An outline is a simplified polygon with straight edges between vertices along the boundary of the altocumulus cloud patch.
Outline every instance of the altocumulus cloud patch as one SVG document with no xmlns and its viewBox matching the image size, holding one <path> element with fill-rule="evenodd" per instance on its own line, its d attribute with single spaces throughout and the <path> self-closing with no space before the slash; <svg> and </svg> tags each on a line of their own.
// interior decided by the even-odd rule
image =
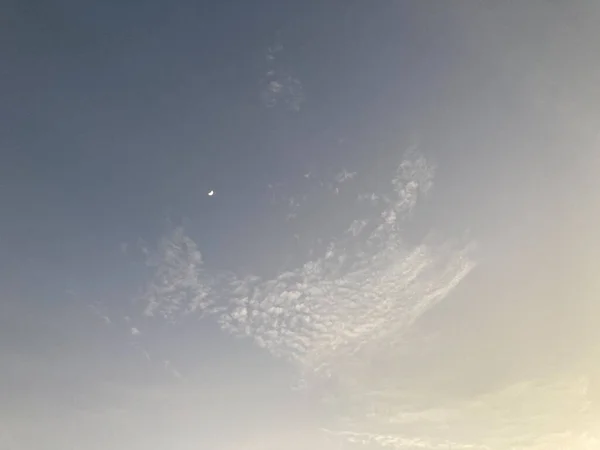
<svg viewBox="0 0 600 450">
<path fill-rule="evenodd" d="M 275 356 L 287 360 L 297 368 L 304 385 L 313 390 L 336 417 L 317 433 L 322 442 L 346 442 L 370 448 L 419 449 L 505 449 L 536 450 L 559 448 L 586 450 L 599 448 L 598 418 L 590 399 L 590 379 L 573 377 L 527 380 L 471 397 L 452 400 L 437 398 L 434 391 L 405 384 L 399 371 L 388 366 L 384 374 L 371 361 L 397 357 L 398 344 L 415 346 L 410 333 L 416 321 L 448 296 L 475 266 L 472 243 L 430 238 L 409 245 L 403 237 L 402 228 L 418 210 L 419 201 L 433 188 L 434 170 L 422 154 L 411 152 L 400 163 L 388 183 L 388 191 L 354 193 L 357 205 L 372 207 L 370 214 L 357 214 L 340 227 L 334 238 L 324 242 L 319 255 L 308 258 L 293 268 L 270 277 L 246 276 L 212 270 L 204 262 L 197 244 L 179 227 L 162 239 L 150 259 L 155 271 L 143 297 L 146 314 L 175 322 L 184 316 L 193 314 L 218 323 L 223 331 L 249 339 Z M 269 447 L 258 437 L 258 448 L 280 448 L 286 443 L 271 435 L 275 442 Z"/>
<path fill-rule="evenodd" d="M 217 322 L 224 331 L 253 340 L 256 345 L 296 365 L 302 374 L 319 378 L 339 375 L 344 367 L 377 343 L 398 339 L 425 313 L 446 297 L 467 275 L 475 265 L 471 255 L 471 245 L 426 240 L 416 245 L 407 245 L 402 238 L 402 226 L 412 213 L 418 202 L 433 186 L 434 171 L 423 155 L 412 151 L 398 166 L 375 214 L 368 218 L 357 217 L 340 230 L 337 237 L 324 245 L 322 254 L 305 261 L 293 269 L 266 278 L 211 271 L 204 263 L 197 244 L 179 227 L 162 240 L 151 260 L 156 272 L 143 297 L 146 315 L 159 315 L 170 321 L 187 314 L 199 314 Z"/>
</svg>

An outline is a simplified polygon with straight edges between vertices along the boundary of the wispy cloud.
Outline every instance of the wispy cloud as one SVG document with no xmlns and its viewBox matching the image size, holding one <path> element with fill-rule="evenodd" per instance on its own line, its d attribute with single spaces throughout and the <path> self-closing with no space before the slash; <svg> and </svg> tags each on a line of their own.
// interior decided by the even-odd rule
<svg viewBox="0 0 600 450">
<path fill-rule="evenodd" d="M 375 444 L 383 448 L 406 449 L 441 450 L 455 449 L 458 450 L 493 450 L 487 446 L 468 444 L 463 444 L 447 440 L 437 439 L 411 438 L 396 434 L 383 434 L 367 432 L 335 431 L 325 429 L 323 430 L 334 435 L 343 437 L 348 441 L 352 443 L 367 445 Z"/>
<path fill-rule="evenodd" d="M 111 325 L 112 321 L 109 316 L 101 310 L 105 309 L 100 303 L 96 302 L 89 305 L 88 306 L 92 312 L 92 313 L 98 317 L 107 325 Z"/>
<path fill-rule="evenodd" d="M 264 105 L 270 108 L 282 104 L 292 111 L 299 111 L 305 99 L 303 86 L 299 79 L 292 75 L 291 71 L 282 64 L 280 56 L 283 51 L 283 47 L 280 43 L 268 48 L 265 57 L 267 67 L 264 80 L 264 85 L 261 96 Z"/>
<path fill-rule="evenodd" d="M 172 376 L 179 379 L 183 378 L 182 374 L 179 372 L 169 360 L 164 360 L 163 363 L 165 370 L 169 372 Z"/>
<path fill-rule="evenodd" d="M 421 154 L 413 149 L 398 166 L 388 184 L 389 190 L 377 196 L 378 202 L 371 204 L 370 213 L 355 218 L 341 228 L 335 237 L 321 246 L 322 250 L 294 268 L 280 272 L 269 278 L 208 270 L 195 243 L 180 227 L 160 241 L 156 253 L 148 255 L 155 274 L 142 298 L 146 315 L 158 315 L 176 321 L 178 316 L 194 313 L 216 321 L 225 332 L 250 339 L 258 346 L 296 366 L 301 386 L 316 387 L 333 380 L 355 404 L 365 414 L 350 419 L 364 426 L 354 429 L 344 428 L 330 433 L 337 433 L 339 438 L 350 442 L 401 448 L 447 449 L 448 442 L 462 449 L 483 449 L 487 447 L 462 444 L 460 439 L 446 440 L 426 434 L 399 435 L 365 425 L 379 422 L 368 415 L 369 408 L 364 406 L 364 398 L 376 387 L 359 374 L 374 354 L 410 338 L 413 325 L 428 311 L 444 300 L 475 266 L 471 243 L 439 239 L 429 236 L 419 243 L 408 245 L 403 238 L 403 228 L 412 215 L 420 199 L 431 190 L 435 170 Z M 398 411 L 394 420 L 409 420 Z M 323 392 L 324 399 L 334 392 Z M 423 419 L 414 416 L 413 421 L 419 422 Z M 339 182 L 349 179 L 346 175 Z"/>
<path fill-rule="evenodd" d="M 145 295 L 146 315 L 158 313 L 169 319 L 180 313 L 200 312 L 214 314 L 222 329 L 233 334 L 247 337 L 276 356 L 294 362 L 304 372 L 328 377 L 344 365 L 344 361 L 359 357 L 365 347 L 403 334 L 415 321 L 449 294 L 474 267 L 469 245 L 454 245 L 448 242 L 436 243 L 431 239 L 411 247 L 404 243 L 401 232 L 403 221 L 409 217 L 419 198 L 431 189 L 434 172 L 423 156 L 412 151 L 399 165 L 390 184 L 390 190 L 377 218 L 355 220 L 325 247 L 324 253 L 291 270 L 280 273 L 268 280 L 254 276 L 239 277 L 232 273 L 218 273 L 205 270 L 196 244 L 179 228 L 161 242 L 152 262 L 156 272 Z"/>
<path fill-rule="evenodd" d="M 370 406 L 362 408 L 353 407 L 354 415 L 346 416 L 338 429 L 327 429 L 331 433 L 345 437 L 352 442 L 377 443 L 381 446 L 400 449 L 411 448 L 436 449 L 491 449 L 537 450 L 567 448 L 577 450 L 595 449 L 600 441 L 600 417 L 592 411 L 587 389 L 589 381 L 585 376 L 564 379 L 542 380 L 532 380 L 518 383 L 474 397 L 452 402 L 444 406 L 425 406 L 431 404 L 433 395 L 416 396 L 412 393 L 402 392 L 392 388 L 378 392 L 363 392 L 358 402 Z"/>
<path fill-rule="evenodd" d="M 206 311 L 212 304 L 214 300 L 210 295 L 212 291 L 212 277 L 204 272 L 202 257 L 194 241 L 184 234 L 183 229 L 178 228 L 169 236 L 161 240 L 157 252 L 149 259 L 148 264 L 155 269 L 154 277 L 144 293 L 143 300 L 146 306 L 144 313 L 149 316 L 158 314 L 168 319 L 172 319 L 173 314 L 182 312 L 182 308 L 185 312 Z"/>
<path fill-rule="evenodd" d="M 344 169 L 336 175 L 335 180 L 338 183 L 342 183 L 352 179 L 357 175 L 357 172 L 349 172 L 345 169 Z"/>
</svg>

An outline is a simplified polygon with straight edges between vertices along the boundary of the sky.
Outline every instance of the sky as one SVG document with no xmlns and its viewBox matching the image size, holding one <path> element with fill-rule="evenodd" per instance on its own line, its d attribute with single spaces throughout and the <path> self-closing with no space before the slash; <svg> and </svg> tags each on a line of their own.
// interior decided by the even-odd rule
<svg viewBox="0 0 600 450">
<path fill-rule="evenodd" d="M 0 450 L 106 449 L 334 450 L 544 450 L 600 448 L 600 283 L 596 274 L 600 249 L 600 159 L 598 127 L 600 116 L 600 7 L 595 0 L 499 2 L 483 0 L 378 0 L 136 1 L 6 0 L 0 24 L 0 336 Z"/>
</svg>

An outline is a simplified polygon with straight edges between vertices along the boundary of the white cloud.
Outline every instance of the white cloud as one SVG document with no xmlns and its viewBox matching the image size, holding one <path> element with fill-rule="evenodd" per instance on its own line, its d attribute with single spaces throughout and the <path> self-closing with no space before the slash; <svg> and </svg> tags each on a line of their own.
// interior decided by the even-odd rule
<svg viewBox="0 0 600 450">
<path fill-rule="evenodd" d="M 389 183 L 389 192 L 378 195 L 369 217 L 357 217 L 339 230 L 337 237 L 319 245 L 322 250 L 294 268 L 276 273 L 273 277 L 239 276 L 232 272 L 211 271 L 205 266 L 195 242 L 180 227 L 162 240 L 149 262 L 155 273 L 143 297 L 146 314 L 177 320 L 178 316 L 193 313 L 216 321 L 224 332 L 251 339 L 256 346 L 295 365 L 299 374 L 298 387 L 319 389 L 323 401 L 351 402 L 357 410 L 335 434 L 342 440 L 383 447 L 436 449 L 451 444 L 463 449 L 486 449 L 462 441 L 459 436 L 442 438 L 425 432 L 402 435 L 392 433 L 382 425 L 428 422 L 435 430 L 444 429 L 439 423 L 453 417 L 454 412 L 442 409 L 435 412 L 424 410 L 421 415 L 385 407 L 386 414 L 371 411 L 366 402 L 380 380 L 373 381 L 366 377 L 370 359 L 413 338 L 411 331 L 416 321 L 448 296 L 476 265 L 471 256 L 472 244 L 438 240 L 430 236 L 418 244 L 409 245 L 403 239 L 402 230 L 421 197 L 431 189 L 434 172 L 423 156 L 412 150 L 398 167 Z M 169 364 L 164 367 L 176 377 L 182 376 Z M 334 390 L 327 388 L 331 382 L 336 386 Z"/>
<path fill-rule="evenodd" d="M 106 325 L 111 325 L 112 321 L 109 316 L 102 311 L 103 310 L 105 309 L 103 305 L 97 302 L 89 305 L 88 306 L 94 315 L 98 316 Z"/>
<path fill-rule="evenodd" d="M 169 360 L 164 360 L 163 363 L 165 370 L 169 372 L 172 376 L 178 379 L 182 379 L 183 377 L 181 373 L 177 370 Z"/>
<path fill-rule="evenodd" d="M 283 49 L 282 45 L 278 44 L 268 48 L 265 56 L 267 67 L 265 75 L 264 84 L 261 94 L 262 101 L 265 106 L 271 108 L 280 105 L 284 105 L 290 110 L 295 111 L 299 111 L 305 98 L 302 84 L 299 79 L 294 76 L 289 69 L 284 66 L 280 60 L 279 56 Z"/>
<path fill-rule="evenodd" d="M 377 194 L 373 193 L 369 194 L 359 194 L 357 198 L 359 202 L 368 202 L 374 206 L 377 206 L 380 199 L 380 198 Z"/>
<path fill-rule="evenodd" d="M 351 222 L 346 233 L 341 230 L 340 237 L 325 247 L 327 251 L 295 268 L 267 279 L 252 276 L 246 277 L 207 271 L 195 243 L 180 228 L 162 241 L 152 263 L 157 271 L 145 294 L 146 314 L 159 314 L 172 320 L 177 314 L 195 312 L 217 314 L 216 319 L 223 329 L 233 334 L 253 339 L 257 345 L 296 364 L 302 372 L 326 376 L 339 371 L 349 360 L 360 357 L 362 349 L 404 334 L 418 318 L 445 298 L 472 269 L 474 264 L 470 257 L 470 246 L 456 246 L 449 243 L 436 244 L 432 240 L 413 246 L 405 245 L 401 235 L 401 224 L 410 215 L 419 197 L 428 191 L 432 185 L 433 170 L 421 155 L 413 151 L 399 166 L 391 182 L 391 191 L 381 211 L 381 218 L 368 222 L 361 218 Z"/>
<path fill-rule="evenodd" d="M 340 428 L 327 430 L 354 442 L 377 443 L 381 446 L 400 449 L 411 448 L 435 449 L 440 448 L 538 450 L 567 448 L 577 450 L 590 450 L 600 439 L 600 417 L 592 411 L 587 390 L 588 379 L 583 376 L 562 379 L 534 380 L 518 383 L 467 399 L 443 402 L 430 392 L 426 393 L 404 392 L 392 387 L 386 390 L 359 393 L 352 413 L 340 420 Z"/>
<path fill-rule="evenodd" d="M 190 312 L 207 310 L 212 304 L 212 299 L 208 297 L 211 292 L 213 279 L 203 271 L 202 257 L 194 241 L 184 234 L 183 229 L 178 228 L 167 238 L 161 240 L 157 252 L 149 259 L 148 264 L 155 268 L 155 273 L 152 281 L 147 288 L 143 296 L 143 300 L 146 305 L 145 314 L 149 316 L 157 314 L 169 319 L 175 314 L 183 310 Z"/>
<path fill-rule="evenodd" d="M 341 436 L 348 440 L 349 442 L 358 444 L 369 445 L 375 444 L 382 448 L 409 449 L 438 450 L 456 449 L 457 450 L 492 450 L 489 446 L 466 444 L 440 439 L 411 438 L 396 434 L 344 431 L 335 431 L 324 429 L 322 430 L 334 435 Z"/>
<path fill-rule="evenodd" d="M 338 183 L 342 183 L 352 179 L 357 175 L 357 172 L 349 172 L 345 169 L 344 169 L 335 176 L 335 181 Z"/>
</svg>

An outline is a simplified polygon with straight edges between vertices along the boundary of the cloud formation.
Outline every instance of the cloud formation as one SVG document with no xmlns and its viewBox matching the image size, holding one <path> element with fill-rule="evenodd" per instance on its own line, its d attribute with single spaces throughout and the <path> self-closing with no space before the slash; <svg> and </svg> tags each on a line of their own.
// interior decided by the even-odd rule
<svg viewBox="0 0 600 450">
<path fill-rule="evenodd" d="M 277 44 L 268 48 L 265 57 L 267 68 L 263 83 L 264 83 L 261 95 L 262 102 L 267 107 L 271 108 L 279 105 L 283 105 L 288 109 L 292 111 L 299 111 L 305 99 L 302 83 L 286 68 L 282 64 L 279 57 L 284 48 L 281 44 Z"/>
<path fill-rule="evenodd" d="M 539 379 L 516 383 L 472 398 L 450 402 L 443 406 L 424 406 L 428 401 L 431 405 L 431 398 L 425 395 L 419 399 L 412 393 L 392 389 L 375 392 L 362 392 L 360 401 L 369 408 L 355 408 L 355 415 L 341 420 L 339 430 L 325 430 L 335 435 L 343 436 L 352 442 L 367 444 L 375 443 L 382 447 L 401 449 L 468 449 L 487 450 L 502 449 L 525 450 L 560 449 L 587 450 L 596 449 L 600 440 L 600 420 L 593 412 L 588 393 L 589 377 L 565 377 L 543 380 Z"/>
<path fill-rule="evenodd" d="M 147 287 L 142 299 L 145 305 L 145 315 L 151 316 L 155 314 L 159 314 L 166 319 L 172 320 L 175 313 L 204 312 L 215 302 L 212 293 L 212 276 L 205 273 L 201 254 L 195 242 L 185 234 L 183 228 L 176 228 L 171 235 L 162 239 L 159 244 L 157 251 L 148 261 L 148 265 L 155 269 L 154 277 Z"/>
<path fill-rule="evenodd" d="M 386 191 L 376 195 L 377 201 L 369 201 L 367 214 L 362 194 L 353 198 L 358 210 L 364 211 L 338 230 L 333 239 L 323 242 L 321 250 L 292 269 L 280 272 L 271 277 L 240 276 L 233 272 L 212 271 L 206 267 L 196 244 L 180 227 L 161 240 L 149 263 L 155 273 L 142 298 L 146 316 L 160 316 L 171 321 L 190 314 L 197 314 L 208 320 L 215 320 L 224 332 L 252 340 L 257 346 L 295 365 L 298 375 L 298 386 L 317 392 L 322 402 L 330 399 L 339 406 L 340 393 L 359 407 L 360 414 L 350 420 L 369 425 L 372 421 L 360 416 L 367 411 L 362 402 L 376 385 L 367 380 L 364 373 L 372 358 L 382 357 L 382 353 L 411 339 L 410 333 L 416 321 L 448 296 L 476 265 L 472 257 L 473 244 L 440 239 L 430 235 L 417 244 L 408 244 L 403 237 L 403 229 L 409 221 L 420 199 L 429 193 L 433 184 L 434 170 L 423 155 L 413 149 L 409 151 L 394 172 Z M 421 436 L 399 436 L 384 432 L 374 433 L 378 426 L 357 429 L 320 430 L 332 438 L 358 445 L 364 444 L 398 448 L 441 448 L 449 442 Z M 339 183 L 351 179 L 346 171 L 334 179 Z M 464 445 L 455 448 L 481 448 Z M 371 200 L 374 194 L 363 196 Z"/>
<path fill-rule="evenodd" d="M 416 152 L 410 152 L 397 169 L 375 218 L 354 220 L 323 248 L 324 252 L 291 270 L 279 273 L 269 279 L 253 276 L 240 277 L 233 273 L 217 273 L 206 270 L 196 244 L 179 228 L 160 242 L 158 250 L 151 262 L 155 269 L 155 275 L 144 296 L 146 314 L 174 319 L 176 315 L 196 312 L 212 315 L 224 330 L 234 335 L 247 337 L 274 355 L 296 364 L 303 373 L 329 378 L 349 361 L 360 356 L 368 347 L 398 339 L 426 312 L 447 296 L 474 267 L 469 245 L 461 246 L 428 238 L 418 245 L 409 246 L 402 238 L 402 226 L 419 201 L 432 187 L 434 171 L 423 156 Z"/>
<path fill-rule="evenodd" d="M 146 313 L 175 321 L 181 316 L 196 314 L 217 322 L 224 331 L 250 340 L 273 355 L 291 362 L 298 368 L 303 385 L 314 393 L 335 419 L 320 429 L 319 439 L 347 442 L 350 448 L 501 450 L 596 449 L 600 441 L 600 420 L 593 404 L 590 377 L 552 378 L 515 383 L 480 394 L 458 399 L 443 397 L 434 385 L 425 382 L 426 391 L 403 383 L 401 372 L 387 364 L 383 371 L 379 365 L 398 355 L 400 345 L 415 348 L 414 324 L 428 311 L 444 300 L 475 266 L 470 243 L 459 243 L 430 236 L 410 245 L 403 237 L 403 230 L 423 197 L 433 187 L 434 169 L 421 154 L 412 150 L 399 165 L 389 183 L 389 191 L 356 195 L 356 203 L 364 213 L 365 203 L 371 213 L 356 216 L 341 227 L 333 239 L 324 242 L 320 252 L 292 269 L 277 273 L 273 277 L 240 276 L 232 272 L 216 272 L 206 267 L 195 242 L 179 227 L 163 239 L 148 262 L 156 271 L 143 298 Z M 237 448 L 280 448 L 286 443 L 271 435 L 273 443 L 266 446 L 261 436 L 242 444 Z"/>
</svg>

